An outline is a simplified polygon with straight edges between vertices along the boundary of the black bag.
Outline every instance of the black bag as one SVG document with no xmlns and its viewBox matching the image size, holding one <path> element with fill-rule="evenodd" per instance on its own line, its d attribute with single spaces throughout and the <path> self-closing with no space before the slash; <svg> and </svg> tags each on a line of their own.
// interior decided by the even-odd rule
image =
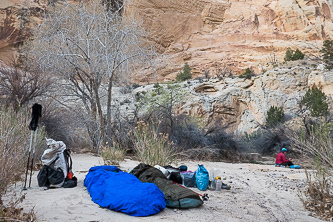
<svg viewBox="0 0 333 222">
<path fill-rule="evenodd" d="M 180 172 L 171 172 L 169 179 L 173 181 L 174 182 L 179 183 L 177 184 L 182 184 L 182 178 L 180 174 Z"/>
<path fill-rule="evenodd" d="M 49 166 L 46 165 L 45 164 L 39 172 L 37 176 L 38 186 L 41 187 L 49 187 L 50 184 L 48 180 L 48 173 L 49 169 L 48 171 Z"/>
<path fill-rule="evenodd" d="M 63 171 L 59 168 L 55 170 L 50 166 L 53 165 L 59 157 L 58 156 L 55 160 L 50 163 L 50 165 L 43 165 L 42 169 L 39 172 L 37 176 L 38 186 L 41 187 L 48 187 L 51 185 L 55 185 L 59 184 L 64 181 L 65 177 Z"/>
<path fill-rule="evenodd" d="M 51 185 L 54 185 L 59 184 L 64 181 L 64 175 L 63 170 L 59 168 L 56 170 L 55 170 L 50 167 L 47 169 L 49 170 L 48 173 L 48 180 Z"/>
<path fill-rule="evenodd" d="M 77 179 L 74 175 L 72 178 L 73 179 L 68 179 L 70 178 L 66 177 L 63 185 L 64 188 L 72 188 L 77 186 Z"/>
</svg>

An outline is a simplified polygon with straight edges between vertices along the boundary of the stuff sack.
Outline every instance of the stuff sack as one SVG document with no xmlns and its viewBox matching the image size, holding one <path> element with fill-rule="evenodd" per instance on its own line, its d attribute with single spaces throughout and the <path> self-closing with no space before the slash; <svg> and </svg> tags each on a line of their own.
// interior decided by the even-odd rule
<svg viewBox="0 0 333 222">
<path fill-rule="evenodd" d="M 195 179 L 194 172 L 190 171 L 182 171 L 181 170 L 180 175 L 182 178 L 182 185 L 188 187 L 195 187 Z"/>
<path fill-rule="evenodd" d="M 195 174 L 196 180 L 196 185 L 198 189 L 203 191 L 207 190 L 209 182 L 209 174 L 208 172 L 203 165 L 199 165 L 198 163 L 198 168 Z"/>
<path fill-rule="evenodd" d="M 122 172 L 116 166 L 96 166 L 91 168 L 85 178 L 84 184 L 89 192 L 93 202 L 103 207 L 120 212 L 122 212 L 132 216 L 147 216 L 155 214 L 163 210 L 166 206 L 165 197 L 161 190 L 153 183 L 143 183 L 136 177 L 126 172 Z M 154 168 L 158 171 L 164 176 L 158 169 Z"/>
<path fill-rule="evenodd" d="M 302 168 L 298 165 L 291 165 L 290 168 L 293 169 L 299 169 Z"/>
</svg>

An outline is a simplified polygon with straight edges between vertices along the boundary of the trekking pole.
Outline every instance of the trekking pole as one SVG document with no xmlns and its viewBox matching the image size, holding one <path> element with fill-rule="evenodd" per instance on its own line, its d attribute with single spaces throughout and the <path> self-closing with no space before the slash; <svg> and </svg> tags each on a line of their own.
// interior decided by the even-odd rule
<svg viewBox="0 0 333 222">
<path fill-rule="evenodd" d="M 32 156 L 31 167 L 30 177 L 29 184 L 29 189 L 31 184 L 32 173 L 34 161 L 34 157 L 36 146 L 37 135 L 38 127 L 37 127 L 35 131 L 34 145 L 33 150 Z"/>
<path fill-rule="evenodd" d="M 31 130 L 31 134 L 29 150 L 28 157 L 27 166 L 26 171 L 25 182 L 23 190 L 27 190 L 26 185 L 28 173 L 30 157 L 32 145 L 33 135 L 33 131 L 35 131 L 35 144 L 34 146 L 32 159 L 31 170 L 29 186 L 30 188 L 31 181 L 32 171 L 34 156 L 36 143 L 37 133 L 38 122 L 38 118 L 41 117 L 42 110 L 42 106 L 39 104 L 35 103 L 32 107 L 32 118 L 29 125 L 29 129 Z"/>
<path fill-rule="evenodd" d="M 28 158 L 27 165 L 26 169 L 25 182 L 23 190 L 27 190 L 26 186 L 27 178 L 28 171 L 29 165 L 30 156 L 32 144 L 33 135 L 33 131 L 31 131 L 30 146 L 29 145 Z"/>
</svg>

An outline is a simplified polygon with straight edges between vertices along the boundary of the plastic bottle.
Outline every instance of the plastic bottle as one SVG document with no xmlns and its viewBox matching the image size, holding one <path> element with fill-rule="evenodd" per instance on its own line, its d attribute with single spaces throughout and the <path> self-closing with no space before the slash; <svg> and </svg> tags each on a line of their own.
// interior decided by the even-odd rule
<svg viewBox="0 0 333 222">
<path fill-rule="evenodd" d="M 216 188 L 216 182 L 215 178 L 216 176 L 220 176 L 221 173 L 220 172 L 217 168 L 215 168 L 211 170 L 210 173 L 210 188 L 211 190 L 215 190 Z"/>
<path fill-rule="evenodd" d="M 221 177 L 216 177 L 215 180 L 216 184 L 216 188 L 215 191 L 221 191 L 222 183 Z"/>
</svg>

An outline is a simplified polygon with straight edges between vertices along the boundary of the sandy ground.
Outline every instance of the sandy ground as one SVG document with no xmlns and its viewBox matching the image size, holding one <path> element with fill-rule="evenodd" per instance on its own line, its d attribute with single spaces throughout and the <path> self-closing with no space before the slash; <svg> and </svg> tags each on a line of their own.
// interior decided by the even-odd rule
<svg viewBox="0 0 333 222">
<path fill-rule="evenodd" d="M 219 169 L 224 182 L 232 186 L 230 190 L 214 191 L 201 191 L 195 188 L 193 190 L 202 194 L 207 193 L 210 198 L 199 208 L 182 210 L 171 209 L 167 208 L 161 212 L 155 215 L 147 217 L 134 217 L 107 209 L 100 207 L 92 201 L 89 194 L 83 184 L 84 179 L 90 167 L 103 164 L 102 158 L 82 153 L 72 155 L 74 175 L 78 178 L 78 186 L 74 188 L 62 188 L 45 190 L 38 187 L 36 176 L 38 172 L 34 172 L 31 188 L 26 191 L 22 191 L 23 184 L 18 184 L 9 191 L 4 201 L 13 196 L 13 192 L 22 193 L 26 193 L 26 197 L 21 205 L 26 211 L 34 208 L 38 221 L 78 221 L 82 222 L 109 221 L 209 221 L 226 221 L 231 222 L 242 221 L 246 222 L 271 221 L 282 222 L 287 221 L 302 222 L 323 221 L 311 216 L 311 213 L 304 208 L 302 203 L 297 195 L 298 190 L 304 188 L 305 184 L 305 175 L 304 170 L 294 170 L 287 168 L 274 167 L 274 165 L 240 164 L 235 164 L 219 162 L 179 162 L 177 166 L 184 164 L 187 165 L 189 170 L 194 171 L 197 169 L 197 164 L 204 164 L 205 168 L 209 171 L 215 168 Z M 136 166 L 138 162 L 127 159 L 119 165 L 122 170 L 127 170 Z"/>
</svg>

